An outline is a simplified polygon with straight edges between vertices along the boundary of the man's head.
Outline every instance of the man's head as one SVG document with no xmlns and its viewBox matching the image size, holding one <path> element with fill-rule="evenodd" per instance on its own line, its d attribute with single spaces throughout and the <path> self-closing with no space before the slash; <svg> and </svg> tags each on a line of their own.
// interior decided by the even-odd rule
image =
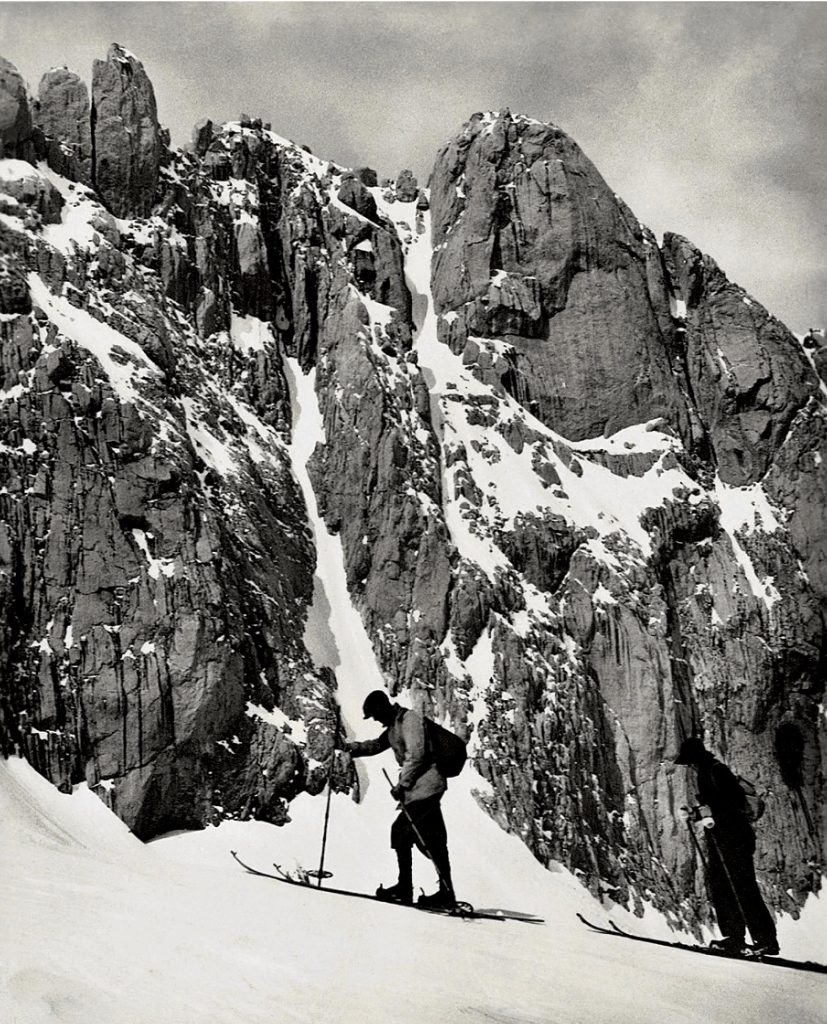
<svg viewBox="0 0 827 1024">
<path fill-rule="evenodd" d="M 375 690 L 368 694 L 363 703 L 363 713 L 365 719 L 373 718 L 385 726 L 391 725 L 396 713 L 396 707 L 390 700 L 386 692 L 379 690 Z"/>
<path fill-rule="evenodd" d="M 703 742 L 699 737 L 689 737 L 682 742 L 678 755 L 674 760 L 674 764 L 685 765 L 695 765 L 699 764 L 707 752 Z"/>
</svg>

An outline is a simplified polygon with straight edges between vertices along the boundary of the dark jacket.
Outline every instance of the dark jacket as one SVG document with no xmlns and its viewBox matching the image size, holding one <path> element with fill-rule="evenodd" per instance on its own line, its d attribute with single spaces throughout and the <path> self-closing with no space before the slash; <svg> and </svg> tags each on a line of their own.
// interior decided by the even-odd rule
<svg viewBox="0 0 827 1024">
<path fill-rule="evenodd" d="M 376 739 L 351 743 L 349 749 L 352 757 L 371 756 L 391 748 L 401 769 L 397 786 L 403 790 L 401 802 L 405 804 L 435 796 L 441 796 L 447 789 L 446 781 L 435 765 L 426 734 L 423 717 L 416 712 L 397 705 L 396 717 L 389 727 Z"/>
<path fill-rule="evenodd" d="M 728 830 L 752 830 L 745 813 L 747 804 L 744 792 L 736 777 L 730 769 L 710 753 L 697 765 L 698 803 L 709 807 L 717 828 Z"/>
</svg>

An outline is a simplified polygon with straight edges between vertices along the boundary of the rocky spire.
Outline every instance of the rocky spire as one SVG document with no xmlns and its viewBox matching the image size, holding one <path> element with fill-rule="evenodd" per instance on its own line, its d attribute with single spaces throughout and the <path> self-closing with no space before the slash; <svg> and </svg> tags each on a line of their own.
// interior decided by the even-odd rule
<svg viewBox="0 0 827 1024">
<path fill-rule="evenodd" d="M 117 44 L 112 44 L 105 61 L 94 60 L 92 78 L 92 142 L 94 155 L 93 178 L 95 186 L 109 208 L 117 217 L 147 216 L 156 198 L 162 145 L 153 87 L 140 61 L 133 55 Z"/>
<path fill-rule="evenodd" d="M 688 389 L 711 441 L 711 454 L 723 482 L 735 486 L 749 485 L 763 477 L 785 437 L 794 418 L 818 389 L 817 377 L 793 334 L 739 287 L 728 280 L 717 264 L 684 237 L 666 232 L 663 242 L 663 256 L 680 313 L 677 340 Z"/>
<path fill-rule="evenodd" d="M 15 66 L 0 56 L 0 158 L 8 158 L 29 159 L 33 156 L 31 119 L 24 82 Z"/>
<path fill-rule="evenodd" d="M 451 325 L 449 342 L 455 351 L 462 351 L 468 336 L 506 337 L 516 350 L 518 398 L 544 422 L 572 440 L 607 433 L 667 414 L 684 426 L 686 418 L 662 334 L 670 319 L 665 291 L 649 295 L 650 263 L 660 263 L 653 237 L 614 194 L 577 144 L 557 127 L 505 112 L 474 115 L 459 135 L 439 150 L 431 182 L 434 245 L 433 290 L 437 310 L 459 314 Z"/>
<path fill-rule="evenodd" d="M 88 91 L 85 83 L 77 74 L 65 68 L 54 68 L 43 75 L 39 85 L 37 102 L 34 109 L 35 124 L 43 134 L 50 166 L 59 173 L 87 184 L 92 183 L 92 161 L 91 112 Z"/>
</svg>

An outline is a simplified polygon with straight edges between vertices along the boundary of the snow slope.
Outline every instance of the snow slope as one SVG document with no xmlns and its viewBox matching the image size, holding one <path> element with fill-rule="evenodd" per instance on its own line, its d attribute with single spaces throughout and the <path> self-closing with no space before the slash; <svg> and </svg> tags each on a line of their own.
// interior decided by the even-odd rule
<svg viewBox="0 0 827 1024">
<path fill-rule="evenodd" d="M 285 828 L 235 822 L 142 846 L 91 792 L 80 786 L 71 797 L 60 794 L 21 760 L 0 761 L 0 901 L 0 1018 L 6 1024 L 253 1024 L 279 1022 L 318 1024 L 426 1024 L 580 1022 L 703 1024 L 762 1021 L 821 1022 L 827 979 L 773 967 L 714 960 L 590 933 L 573 919 L 576 908 L 598 916 L 599 909 L 569 874 L 544 872 L 517 841 L 475 812 L 464 785 L 455 786 L 445 806 L 462 893 L 484 903 L 544 913 L 547 925 L 449 920 L 399 908 L 295 889 L 242 873 L 227 853 L 233 847 L 264 868 L 270 861 L 319 851 L 321 801 L 297 802 L 295 820 Z M 389 877 L 384 831 L 393 810 L 389 800 L 364 812 L 344 796 L 333 802 L 328 860 L 338 885 Z"/>
</svg>

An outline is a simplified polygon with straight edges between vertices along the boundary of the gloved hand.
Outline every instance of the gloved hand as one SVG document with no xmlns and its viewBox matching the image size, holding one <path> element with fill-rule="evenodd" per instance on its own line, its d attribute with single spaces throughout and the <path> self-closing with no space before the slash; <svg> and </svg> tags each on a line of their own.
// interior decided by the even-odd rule
<svg viewBox="0 0 827 1024">
<path fill-rule="evenodd" d="M 701 836 L 705 831 L 714 827 L 715 823 L 710 807 L 706 805 L 701 805 L 692 809 L 692 817 L 691 819 L 696 835 Z"/>
<path fill-rule="evenodd" d="M 350 753 L 352 749 L 352 745 L 350 741 L 344 738 L 342 738 L 338 745 L 340 750 L 346 753 Z"/>
<path fill-rule="evenodd" d="M 392 797 L 399 802 L 402 802 L 404 792 L 405 792 L 404 788 L 398 785 L 392 787 L 390 792 Z"/>
</svg>

